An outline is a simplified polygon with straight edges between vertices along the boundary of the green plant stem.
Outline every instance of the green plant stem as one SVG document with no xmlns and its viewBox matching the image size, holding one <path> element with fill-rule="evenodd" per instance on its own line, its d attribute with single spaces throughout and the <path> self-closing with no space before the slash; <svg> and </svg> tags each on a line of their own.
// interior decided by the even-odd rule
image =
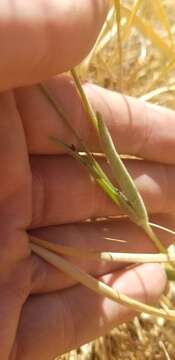
<svg viewBox="0 0 175 360">
<path fill-rule="evenodd" d="M 171 259 L 167 250 L 161 242 L 149 224 L 149 223 L 143 225 L 143 228 L 145 232 L 152 241 L 153 242 L 155 246 L 160 252 L 165 253 L 169 260 L 169 264 L 166 264 L 165 269 L 167 276 L 169 280 L 175 280 L 175 262 L 173 261 L 171 261 Z"/>
<path fill-rule="evenodd" d="M 155 233 L 152 229 L 150 225 L 148 224 L 150 223 L 145 223 L 142 225 L 142 229 L 143 228 L 145 232 L 155 245 L 155 246 L 160 252 L 168 254 L 166 247 L 164 247 Z"/>
<path fill-rule="evenodd" d="M 52 136 L 49 136 L 51 140 L 58 145 L 61 145 L 66 148 L 66 149 L 72 156 L 74 158 L 80 162 L 89 172 L 97 183 L 110 198 L 115 204 L 120 205 L 119 197 L 119 193 L 120 193 L 113 185 L 108 178 L 98 163 L 95 159 L 92 154 L 89 153 L 81 154 L 76 151 L 72 150 L 71 146 L 68 145 L 63 142 L 56 137 Z"/>
<path fill-rule="evenodd" d="M 82 151 L 85 150 L 85 147 L 81 139 L 73 127 L 68 120 L 66 115 L 63 109 L 60 104 L 57 103 L 59 102 L 56 102 L 51 92 L 46 85 L 42 84 L 38 84 L 38 86 L 40 90 L 45 96 L 51 104 L 55 110 L 56 112 L 59 116 L 64 122 L 69 130 L 71 131 L 78 143 L 79 144 L 81 145 L 82 149 Z"/>
<path fill-rule="evenodd" d="M 108 160 L 115 179 L 119 185 L 128 200 L 135 215 L 135 221 L 138 225 L 141 223 L 148 223 L 148 215 L 143 201 L 137 189 L 135 184 L 116 150 L 111 136 L 108 129 L 99 113 L 97 113 L 98 126 L 99 132 L 100 137 L 104 152 Z"/>
<path fill-rule="evenodd" d="M 90 118 L 92 123 L 97 131 L 98 133 L 98 124 L 97 120 L 96 115 L 89 101 L 88 100 L 87 96 L 86 96 L 76 71 L 75 69 L 71 69 L 71 73 L 75 82 L 77 89 L 81 98 L 82 98 L 82 102 L 84 107 L 85 112 L 89 115 Z"/>
</svg>

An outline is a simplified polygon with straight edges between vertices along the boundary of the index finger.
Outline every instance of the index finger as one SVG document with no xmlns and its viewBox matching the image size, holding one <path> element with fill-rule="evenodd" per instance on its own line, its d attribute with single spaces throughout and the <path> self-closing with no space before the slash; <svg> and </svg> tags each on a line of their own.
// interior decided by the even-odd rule
<svg viewBox="0 0 175 360">
<path fill-rule="evenodd" d="M 1 0 L 0 5 L 0 51 L 1 55 L 0 62 L 0 90 L 3 90 L 21 85 L 33 84 L 48 78 L 53 75 L 67 70 L 81 61 L 81 60 L 88 52 L 94 43 L 105 17 L 107 2 L 103 0 L 91 0 L 81 1 L 77 0 L 71 1 L 66 0 L 62 1 L 54 0 L 13 0 Z"/>
<path fill-rule="evenodd" d="M 175 164 L 175 112 L 171 110 L 152 105 L 131 97 L 127 97 L 118 93 L 104 89 L 94 85 L 85 84 L 84 88 L 91 103 L 94 109 L 102 114 L 104 120 L 109 128 L 118 151 L 122 154 L 132 155 L 153 161 L 163 162 L 171 164 Z M 62 153 L 66 151 L 62 146 L 58 147 L 53 144 L 49 138 L 50 135 L 54 135 L 67 144 L 74 144 L 77 149 L 81 150 L 77 143 L 75 138 L 59 116 L 48 100 L 37 87 L 17 89 L 16 95 L 17 105 L 22 117 L 28 144 L 29 152 L 33 154 L 45 154 Z M 79 97 L 69 77 L 62 75 L 48 81 L 47 85 L 56 100 L 63 108 L 72 126 L 78 133 L 80 137 L 92 152 L 101 152 L 101 147 L 96 132 L 91 124 L 84 111 Z"/>
</svg>

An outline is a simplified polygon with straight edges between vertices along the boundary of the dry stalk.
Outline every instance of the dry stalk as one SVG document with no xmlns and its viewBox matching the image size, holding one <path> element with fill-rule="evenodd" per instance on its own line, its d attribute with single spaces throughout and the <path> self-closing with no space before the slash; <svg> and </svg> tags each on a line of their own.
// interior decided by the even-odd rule
<svg viewBox="0 0 175 360">
<path fill-rule="evenodd" d="M 44 248 L 37 245 L 31 243 L 31 248 L 34 253 L 38 255 L 47 262 L 62 271 L 75 280 L 100 295 L 106 297 L 119 304 L 127 306 L 131 309 L 138 312 L 145 312 L 151 315 L 161 317 L 171 321 L 175 321 L 175 311 L 171 310 L 166 311 L 166 310 L 157 308 L 147 305 L 118 292 L 113 290 L 112 288 L 83 271 L 65 259 L 58 255 Z"/>
<path fill-rule="evenodd" d="M 58 244 L 53 243 L 48 241 L 39 239 L 35 237 L 30 237 L 32 243 L 49 250 L 53 252 L 67 256 L 84 258 L 89 260 L 109 262 L 130 263 L 140 264 L 143 263 L 161 263 L 159 264 L 169 263 L 169 258 L 173 262 L 175 262 L 175 254 L 171 254 L 168 256 L 165 254 L 160 253 L 160 254 L 151 254 L 129 253 L 107 252 L 90 251 L 72 247 L 70 246 L 65 246 Z"/>
</svg>

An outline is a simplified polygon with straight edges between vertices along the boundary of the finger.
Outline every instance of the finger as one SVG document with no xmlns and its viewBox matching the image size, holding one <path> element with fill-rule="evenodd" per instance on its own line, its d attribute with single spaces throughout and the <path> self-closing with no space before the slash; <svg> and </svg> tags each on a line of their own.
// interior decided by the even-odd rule
<svg viewBox="0 0 175 360">
<path fill-rule="evenodd" d="M 150 160 L 170 163 L 174 163 L 175 159 L 175 115 L 174 111 L 157 107 L 133 98 L 126 97 L 115 92 L 109 91 L 93 85 L 87 84 L 84 88 L 94 109 L 99 111 L 102 115 L 113 137 L 114 142 L 119 152 L 123 154 L 128 154 L 138 156 Z M 53 145 L 48 136 L 54 135 L 68 144 L 73 144 L 78 145 L 74 137 L 63 122 L 58 116 L 50 103 L 36 86 L 31 88 L 17 90 L 16 96 L 18 107 L 22 117 L 27 136 L 30 153 L 41 154 L 59 153 L 64 152 L 64 148 Z M 81 102 L 74 87 L 70 78 L 64 76 L 60 76 L 49 81 L 47 85 L 58 103 L 62 106 L 71 124 L 79 134 L 91 151 L 100 152 L 100 147 L 99 142 L 95 131 L 82 108 Z"/>
<path fill-rule="evenodd" d="M 1 273 L 0 294 L 0 309 L 1 307 L 0 316 L 0 326 L 1 330 L 0 341 L 0 359 L 9 359 L 16 335 L 18 324 L 20 317 L 22 307 L 28 296 L 30 291 L 31 281 L 31 268 L 30 263 L 27 259 L 26 261 L 20 262 L 17 266 L 13 267 L 13 272 L 10 272 L 10 276 L 8 278 L 6 274 L 2 274 L 4 278 L 2 282 L 2 275 Z"/>
<path fill-rule="evenodd" d="M 97 295 L 80 285 L 51 295 L 31 297 L 24 307 L 23 316 L 21 321 L 17 339 L 17 344 L 16 359 L 49 360 L 71 349 L 76 348 L 85 343 L 105 333 L 118 324 L 128 320 L 134 316 L 134 312 L 125 307 L 103 298 Z M 143 265 L 131 270 L 109 274 L 101 279 L 115 289 L 132 297 L 143 302 L 149 303 L 156 302 L 165 287 L 166 281 L 165 274 L 159 265 L 151 265 Z"/>
<path fill-rule="evenodd" d="M 116 215 L 121 215 L 122 211 L 114 204 L 110 200 L 92 179 L 88 173 L 88 171 L 72 158 L 68 156 L 52 156 L 48 157 L 35 157 L 31 158 L 33 178 L 33 215 L 31 227 L 41 227 L 50 225 L 74 222 L 78 222 L 90 218 L 106 217 Z M 158 164 L 136 160 L 126 161 L 127 167 L 137 186 L 144 200 L 149 212 L 154 213 L 170 213 L 175 211 L 175 193 L 174 189 L 175 173 L 174 166 Z M 99 161 L 105 171 L 111 176 L 108 166 L 104 160 Z"/>
<path fill-rule="evenodd" d="M 140 228 L 133 224 L 129 220 L 123 219 L 116 219 L 116 220 L 87 223 L 64 225 L 45 228 L 32 231 L 30 234 L 40 239 L 43 239 L 56 244 L 73 247 L 80 250 L 84 251 L 85 253 L 90 251 L 128 253 L 152 253 L 157 252 L 157 250 L 151 241 Z M 63 289 L 75 285 L 75 281 L 60 271 L 60 272 L 45 262 L 37 256 L 33 255 L 32 262 L 33 267 L 32 286 L 32 293 L 38 293 L 40 292 L 45 293 Z M 90 260 L 85 257 L 78 258 L 70 257 L 67 258 L 76 265 L 87 272 L 92 274 L 95 276 L 101 276 L 110 272 L 126 267 L 128 264 L 119 262 L 111 263 L 107 263 L 104 261 L 98 261 Z M 155 223 L 163 225 L 171 229 L 173 229 L 175 225 L 175 218 L 172 216 L 157 216 L 152 219 Z M 174 236 L 163 231 L 156 231 L 156 232 L 160 240 L 165 247 L 167 247 L 174 242 Z"/>
<path fill-rule="evenodd" d="M 91 48 L 104 21 L 107 4 L 104 0 L 90 0 L 81 2 L 77 0 L 73 2 L 67 1 L 46 0 L 35 1 L 33 0 L 25 2 L 19 0 L 15 0 L 12 7 L 11 1 L 2 0 L 0 6 L 0 22 L 1 26 L 0 37 L 0 53 L 2 54 L 0 64 L 1 90 L 21 85 L 25 85 L 38 82 L 51 76 L 69 69 L 80 61 Z"/>
<path fill-rule="evenodd" d="M 24 230 L 29 224 L 31 220 L 31 204 L 30 200 L 31 192 L 31 177 L 24 134 L 20 118 L 18 114 L 13 96 L 11 93 L 4 93 L 0 95 L 0 160 L 0 240 L 0 247 L 1 245 L 0 260 L 1 267 L 0 278 L 6 273 L 5 269 L 9 270 L 9 266 L 29 255 L 28 240 Z"/>
<path fill-rule="evenodd" d="M 11 348 L 14 341 L 21 309 L 30 291 L 31 283 L 31 268 L 25 260 L 29 255 L 30 251 L 27 234 L 24 230 L 31 220 L 31 204 L 29 200 L 31 180 L 27 155 L 27 150 L 24 138 L 23 128 L 17 111 L 14 99 L 11 93 L 4 93 L 0 95 L 0 310 L 0 326 L 1 330 L 0 339 L 0 358 L 5 360 L 9 358 Z"/>
</svg>

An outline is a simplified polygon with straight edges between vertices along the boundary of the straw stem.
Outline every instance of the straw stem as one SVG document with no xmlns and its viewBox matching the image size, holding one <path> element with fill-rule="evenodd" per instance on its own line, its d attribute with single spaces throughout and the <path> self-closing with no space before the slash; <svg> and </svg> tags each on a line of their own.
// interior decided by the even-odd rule
<svg viewBox="0 0 175 360">
<path fill-rule="evenodd" d="M 54 252 L 60 254 L 67 256 L 75 257 L 79 257 L 91 260 L 108 262 L 111 263 L 115 262 L 132 263 L 165 263 L 169 262 L 169 258 L 173 261 L 175 261 L 175 254 L 170 254 L 169 257 L 166 254 L 151 254 L 129 253 L 107 252 L 91 251 L 85 250 L 69 246 L 65 246 L 57 244 L 43 240 L 33 237 L 31 237 L 32 243 Z"/>
<path fill-rule="evenodd" d="M 82 284 L 98 294 L 104 297 L 106 297 L 115 302 L 119 304 L 124 305 L 130 308 L 135 311 L 142 312 L 146 312 L 152 315 L 159 316 L 172 321 L 175 321 L 175 311 L 170 311 L 166 312 L 165 310 L 152 307 L 129 297 L 119 292 L 115 291 L 110 287 L 104 283 L 96 279 L 69 262 L 58 255 L 51 252 L 35 244 L 31 244 L 32 251 L 38 255 L 47 262 L 65 273 L 71 277 L 78 282 Z"/>
</svg>

